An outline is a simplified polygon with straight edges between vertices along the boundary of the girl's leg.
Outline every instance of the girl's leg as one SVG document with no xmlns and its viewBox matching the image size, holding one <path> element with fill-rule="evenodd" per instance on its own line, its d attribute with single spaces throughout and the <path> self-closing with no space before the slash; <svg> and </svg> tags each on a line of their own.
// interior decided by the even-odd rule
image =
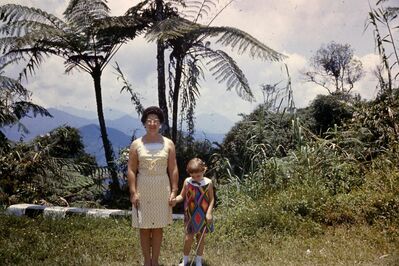
<svg viewBox="0 0 399 266">
<path fill-rule="evenodd" d="M 194 234 L 186 234 L 188 233 L 185 234 L 184 243 L 183 252 L 184 256 L 189 256 L 190 252 L 194 237 Z"/>
<path fill-rule="evenodd" d="M 152 237 L 151 241 L 152 251 L 152 266 L 157 266 L 159 265 L 158 261 L 160 253 L 160 251 L 163 235 L 163 228 L 154 228 L 156 229 L 152 229 Z"/>
<path fill-rule="evenodd" d="M 204 233 L 200 233 L 196 234 L 198 248 L 197 253 L 196 255 L 198 256 L 202 256 L 204 251 L 205 242 L 205 238 L 206 234 L 204 231 Z"/>
<path fill-rule="evenodd" d="M 150 251 L 151 239 L 151 229 L 140 229 L 140 239 L 141 247 L 144 258 L 144 265 L 147 266 L 151 266 L 151 255 Z"/>
</svg>

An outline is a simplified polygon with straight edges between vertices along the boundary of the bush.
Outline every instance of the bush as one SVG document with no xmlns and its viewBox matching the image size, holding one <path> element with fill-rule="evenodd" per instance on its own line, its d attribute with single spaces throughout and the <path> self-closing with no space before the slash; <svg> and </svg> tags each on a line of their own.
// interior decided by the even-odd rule
<svg viewBox="0 0 399 266">
<path fill-rule="evenodd" d="M 330 95 L 318 95 L 313 101 L 310 107 L 312 115 L 314 119 L 315 123 L 313 129 L 315 133 L 321 135 L 326 132 L 329 128 L 333 128 L 336 126 L 341 126 L 346 121 L 352 118 L 354 110 L 353 106 L 350 103 L 352 97 L 339 94 L 334 94 Z"/>
<path fill-rule="evenodd" d="M 87 197 L 89 190 L 99 196 L 99 189 L 91 175 L 96 168 L 96 164 L 93 157 L 86 154 L 83 150 L 83 144 L 79 144 L 81 140 L 75 129 L 69 128 L 59 128 L 42 137 L 38 137 L 29 143 L 20 143 L 14 144 L 10 143 L 10 147 L 8 151 L 3 151 L 0 155 L 0 183 L 2 204 L 30 203 L 39 202 L 43 202 L 47 204 L 58 204 L 61 196 L 69 201 L 74 199 L 85 200 L 93 200 L 93 197 Z M 63 205 L 67 204 L 63 198 Z M 62 158 L 54 156 L 66 156 Z"/>
</svg>

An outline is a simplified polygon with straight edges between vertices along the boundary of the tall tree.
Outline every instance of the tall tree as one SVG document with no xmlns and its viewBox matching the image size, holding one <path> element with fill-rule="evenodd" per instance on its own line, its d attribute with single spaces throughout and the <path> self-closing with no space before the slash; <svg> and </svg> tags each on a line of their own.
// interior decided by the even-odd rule
<svg viewBox="0 0 399 266">
<path fill-rule="evenodd" d="M 70 0 L 68 5 L 63 15 L 65 20 L 60 19 L 55 16 L 40 9 L 12 4 L 0 6 L 0 19 L 5 23 L 0 29 L 0 48 L 3 52 L 0 61 L 3 65 L 17 64 L 24 60 L 26 65 L 20 75 L 20 79 L 34 73 L 47 56 L 55 55 L 65 59 L 66 74 L 77 68 L 88 73 L 93 79 L 98 118 L 105 155 L 112 178 L 112 191 L 119 192 L 119 185 L 112 146 L 108 138 L 103 111 L 101 79 L 104 69 L 123 43 L 128 39 L 132 39 L 145 28 L 145 24 L 140 19 L 130 16 L 122 22 L 117 18 L 110 17 L 110 11 L 105 0 Z"/>
<path fill-rule="evenodd" d="M 165 66 L 165 58 L 164 54 L 165 50 L 165 46 L 162 40 L 157 40 L 157 62 L 158 84 L 158 103 L 163 112 L 165 117 L 163 127 L 163 134 L 170 137 L 170 133 L 169 118 L 166 97 L 166 89 Z M 156 6 L 156 21 L 159 22 L 165 19 L 164 4 L 163 0 L 155 0 Z"/>
<path fill-rule="evenodd" d="M 165 117 L 163 125 L 161 130 L 163 135 L 170 137 L 169 113 L 167 103 L 166 85 L 165 64 L 165 49 L 167 48 L 163 40 L 158 39 L 157 42 L 157 70 L 158 92 L 158 102 L 159 106 L 163 111 Z M 154 15 L 152 19 L 153 24 L 158 23 L 162 21 L 168 17 L 177 15 L 175 10 L 172 7 L 173 4 L 184 4 L 183 0 L 146 0 L 142 2 L 144 8 L 151 9 L 155 11 Z"/>
<path fill-rule="evenodd" d="M 189 129 L 193 126 L 192 119 L 197 97 L 199 96 L 200 86 L 199 82 L 203 74 L 200 64 L 208 65 L 214 76 L 219 83 L 226 81 L 228 90 L 235 89 L 239 96 L 249 101 L 253 100 L 253 95 L 245 76 L 232 57 L 222 50 L 217 50 L 211 49 L 210 45 L 212 40 L 216 40 L 215 43 L 226 47 L 237 48 L 237 52 L 241 54 L 249 50 L 249 53 L 252 58 L 259 58 L 263 60 L 280 61 L 284 56 L 270 48 L 247 33 L 238 29 L 230 27 L 213 27 L 208 25 L 204 25 L 179 17 L 172 17 L 162 21 L 154 27 L 148 35 L 150 40 L 165 40 L 172 49 L 170 56 L 171 68 L 174 72 L 170 71 L 170 80 L 172 80 L 170 93 L 172 105 L 172 140 L 176 141 L 177 137 L 178 119 L 179 99 L 182 95 L 182 109 L 187 111 L 186 119 L 189 121 Z M 209 1 L 204 1 L 198 4 L 198 13 L 204 12 L 210 8 L 204 8 L 204 5 L 210 5 Z"/>
<path fill-rule="evenodd" d="M 317 84 L 328 90 L 329 94 L 338 93 L 348 94 L 354 87 L 354 83 L 360 80 L 364 73 L 361 61 L 355 58 L 353 49 L 351 48 L 349 44 L 340 44 L 333 42 L 331 42 L 317 50 L 315 55 L 310 59 L 311 70 L 304 73 L 306 80 Z"/>
</svg>

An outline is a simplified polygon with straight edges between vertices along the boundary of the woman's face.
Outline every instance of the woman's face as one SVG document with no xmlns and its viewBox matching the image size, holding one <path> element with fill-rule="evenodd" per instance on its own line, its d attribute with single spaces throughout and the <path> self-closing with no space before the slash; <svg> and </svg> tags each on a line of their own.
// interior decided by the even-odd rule
<svg viewBox="0 0 399 266">
<path fill-rule="evenodd" d="M 153 114 L 149 114 L 145 122 L 145 126 L 147 133 L 158 133 L 158 132 L 160 128 L 160 121 L 157 115 Z"/>
</svg>

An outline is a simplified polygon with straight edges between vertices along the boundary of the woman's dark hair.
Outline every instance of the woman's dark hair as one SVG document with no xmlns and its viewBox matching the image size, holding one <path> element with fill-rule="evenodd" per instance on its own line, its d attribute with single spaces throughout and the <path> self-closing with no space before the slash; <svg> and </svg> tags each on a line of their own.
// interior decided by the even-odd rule
<svg viewBox="0 0 399 266">
<path fill-rule="evenodd" d="M 150 106 L 144 110 L 141 119 L 141 121 L 144 125 L 146 121 L 148 116 L 151 114 L 157 115 L 158 119 L 159 119 L 161 124 L 164 122 L 164 116 L 162 111 L 159 107 L 155 106 Z"/>
</svg>

